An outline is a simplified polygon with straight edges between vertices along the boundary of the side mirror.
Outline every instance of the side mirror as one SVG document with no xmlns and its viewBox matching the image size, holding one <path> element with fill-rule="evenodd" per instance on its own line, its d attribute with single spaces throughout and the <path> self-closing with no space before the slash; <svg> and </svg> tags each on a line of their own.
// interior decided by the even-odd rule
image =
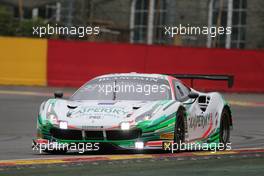
<svg viewBox="0 0 264 176">
<path fill-rule="evenodd" d="M 194 99 L 198 98 L 199 96 L 199 94 L 198 93 L 190 92 L 188 96 L 189 98 Z"/>
<path fill-rule="evenodd" d="M 63 92 L 55 92 L 54 95 L 55 98 L 63 98 Z"/>
</svg>

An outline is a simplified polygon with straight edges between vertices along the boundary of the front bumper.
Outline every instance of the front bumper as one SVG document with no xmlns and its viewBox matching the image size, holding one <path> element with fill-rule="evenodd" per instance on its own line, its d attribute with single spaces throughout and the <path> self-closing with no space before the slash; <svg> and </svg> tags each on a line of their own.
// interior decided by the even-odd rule
<svg viewBox="0 0 264 176">
<path fill-rule="evenodd" d="M 85 144 L 89 143 L 92 145 L 96 143 L 100 146 L 111 146 L 116 149 L 120 150 L 125 149 L 161 149 L 163 144 L 157 145 L 153 145 L 153 141 L 159 140 L 159 136 L 156 135 L 146 136 L 142 134 L 142 130 L 138 128 L 135 128 L 128 130 L 113 129 L 109 130 L 92 130 L 70 129 L 63 129 L 57 128 L 53 126 L 53 127 L 47 129 L 47 128 L 38 129 L 38 133 L 37 138 L 33 140 L 32 146 L 36 149 L 41 149 L 51 146 L 64 145 L 62 144 L 69 145 L 73 145 L 82 143 Z"/>
<path fill-rule="evenodd" d="M 32 147 L 34 151 L 38 151 L 40 153 L 55 150 L 65 150 L 73 152 L 77 152 L 82 153 L 88 151 L 101 151 L 101 150 L 105 151 L 111 149 L 110 151 L 117 150 L 141 150 L 158 149 L 162 149 L 162 145 L 163 141 L 149 141 L 145 142 L 137 140 L 138 141 L 123 141 L 119 143 L 120 142 L 102 141 L 101 142 L 95 141 L 97 142 L 91 141 L 66 141 L 62 140 L 58 141 L 51 141 L 46 139 L 42 139 L 38 138 L 39 139 L 33 139 L 32 146 Z"/>
</svg>

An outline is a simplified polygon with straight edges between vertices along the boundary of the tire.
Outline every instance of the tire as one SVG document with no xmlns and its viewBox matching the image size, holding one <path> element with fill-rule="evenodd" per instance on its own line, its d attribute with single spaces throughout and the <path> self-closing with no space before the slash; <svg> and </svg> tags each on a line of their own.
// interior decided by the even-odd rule
<svg viewBox="0 0 264 176">
<path fill-rule="evenodd" d="M 184 108 L 180 107 L 177 112 L 176 114 L 176 118 L 174 130 L 174 142 L 175 146 L 177 144 L 178 149 L 174 151 L 178 152 L 180 151 L 180 144 L 184 143 L 185 139 L 185 124 L 184 120 L 185 116 L 185 112 Z"/>
<path fill-rule="evenodd" d="M 221 118 L 220 129 L 219 142 L 223 144 L 224 145 L 224 149 L 226 149 L 227 145 L 230 141 L 230 124 L 231 126 L 230 121 L 230 114 L 227 108 L 224 108 L 222 112 Z"/>
</svg>

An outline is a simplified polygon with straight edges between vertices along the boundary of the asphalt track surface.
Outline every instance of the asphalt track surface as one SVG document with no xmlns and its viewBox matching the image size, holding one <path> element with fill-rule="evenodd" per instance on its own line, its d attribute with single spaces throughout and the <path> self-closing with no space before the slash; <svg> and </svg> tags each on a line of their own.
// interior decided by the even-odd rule
<svg viewBox="0 0 264 176">
<path fill-rule="evenodd" d="M 130 155 L 130 159 L 132 158 L 137 159 L 137 155 L 130 153 L 115 153 L 111 154 L 107 153 L 85 153 L 84 155 L 76 154 L 60 155 L 58 156 L 54 155 L 40 154 L 32 151 L 31 146 L 32 139 L 35 135 L 36 123 L 37 115 L 40 103 L 45 100 L 53 96 L 53 92 L 57 90 L 63 90 L 67 97 L 76 90 L 74 89 L 49 88 L 41 87 L 22 87 L 0 86 L 0 162 L 14 159 L 45 158 L 80 157 L 84 157 L 88 156 L 97 157 L 112 156 L 109 158 L 117 158 L 122 159 L 122 155 Z M 264 94 L 224 94 L 224 97 L 231 103 L 232 109 L 234 128 L 231 133 L 232 149 L 243 149 L 264 148 Z M 264 162 L 259 158 L 250 156 L 246 159 L 244 159 L 241 166 L 247 162 L 251 163 L 254 162 L 256 174 L 259 170 L 263 171 L 263 163 L 261 168 L 258 164 Z M 143 160 L 149 157 L 149 153 L 145 153 L 142 158 Z M 160 155 L 155 153 L 150 153 L 152 157 L 156 158 Z M 81 169 L 85 165 L 75 165 L 76 169 Z M 225 157 L 221 162 L 225 163 Z M 56 171 L 60 172 L 60 166 Z M 104 173 L 107 172 L 107 166 L 104 171 Z M 170 167 L 166 165 L 163 168 Z M 146 165 L 146 168 L 151 167 Z M 0 176 L 1 174 L 1 167 L 0 169 Z M 152 171 L 148 173 L 151 175 Z M 139 162 L 143 162 L 140 159 Z M 235 167 L 239 167 L 239 163 L 238 165 Z M 194 161 L 189 161 L 190 163 Z"/>
</svg>

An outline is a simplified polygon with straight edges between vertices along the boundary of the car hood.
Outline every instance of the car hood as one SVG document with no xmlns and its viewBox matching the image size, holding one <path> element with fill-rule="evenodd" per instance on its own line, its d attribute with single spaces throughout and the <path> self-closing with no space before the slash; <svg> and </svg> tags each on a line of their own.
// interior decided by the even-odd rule
<svg viewBox="0 0 264 176">
<path fill-rule="evenodd" d="M 59 121 L 67 121 L 69 126 L 80 128 L 112 128 L 119 127 L 121 122 L 130 122 L 131 124 L 135 124 L 135 119 L 139 116 L 153 109 L 168 103 L 168 100 L 164 101 L 104 101 L 74 101 L 60 100 L 56 100 L 54 103 L 53 109 L 57 116 Z"/>
</svg>

